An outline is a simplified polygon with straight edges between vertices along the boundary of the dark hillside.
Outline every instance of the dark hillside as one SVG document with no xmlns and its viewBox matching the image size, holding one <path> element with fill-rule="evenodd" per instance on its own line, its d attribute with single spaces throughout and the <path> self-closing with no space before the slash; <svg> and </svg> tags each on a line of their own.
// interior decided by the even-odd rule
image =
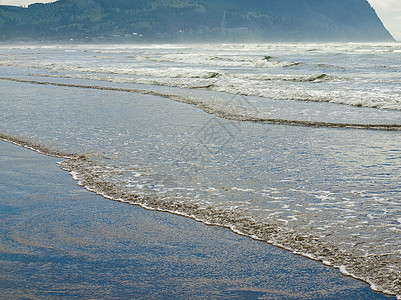
<svg viewBox="0 0 401 300">
<path fill-rule="evenodd" d="M 149 41 L 242 41 L 256 40 L 277 41 L 389 41 L 393 40 L 373 9 L 366 0 L 196 0 L 61 0 L 48 4 L 34 4 L 26 8 L 7 6 L 0 6 L 0 41 L 15 40 L 81 40 L 96 41 L 109 40 L 132 41 L 138 40 Z"/>
</svg>

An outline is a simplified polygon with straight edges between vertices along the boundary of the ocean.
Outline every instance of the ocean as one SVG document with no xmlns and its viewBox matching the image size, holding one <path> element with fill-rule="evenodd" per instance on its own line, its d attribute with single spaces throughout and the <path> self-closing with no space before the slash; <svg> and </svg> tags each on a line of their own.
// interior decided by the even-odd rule
<svg viewBox="0 0 401 300">
<path fill-rule="evenodd" d="M 226 227 L 239 234 L 266 242 L 337 268 L 343 273 L 369 283 L 372 289 L 401 297 L 401 43 L 383 44 L 237 44 L 129 45 L 72 45 L 34 46 L 24 45 L 0 46 L 0 138 L 35 151 L 60 158 L 59 166 L 71 174 L 78 184 L 109 199 L 192 218 L 204 223 Z"/>
</svg>

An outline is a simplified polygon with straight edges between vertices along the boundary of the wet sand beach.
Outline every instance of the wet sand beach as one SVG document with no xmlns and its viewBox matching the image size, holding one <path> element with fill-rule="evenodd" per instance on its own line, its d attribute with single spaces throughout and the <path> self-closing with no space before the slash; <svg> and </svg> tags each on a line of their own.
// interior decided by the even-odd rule
<svg viewBox="0 0 401 300">
<path fill-rule="evenodd" d="M 0 141 L 0 295 L 0 299 L 54 299 L 58 298 L 149 299 L 395 299 L 372 291 L 367 284 L 349 277 L 342 276 L 339 271 L 308 259 L 258 241 L 237 235 L 226 229 L 202 224 L 190 219 L 167 213 L 148 211 L 139 207 L 111 201 L 87 191 L 76 184 L 68 173 L 61 170 L 56 163 L 61 159 L 49 157 L 5 142 Z"/>
</svg>

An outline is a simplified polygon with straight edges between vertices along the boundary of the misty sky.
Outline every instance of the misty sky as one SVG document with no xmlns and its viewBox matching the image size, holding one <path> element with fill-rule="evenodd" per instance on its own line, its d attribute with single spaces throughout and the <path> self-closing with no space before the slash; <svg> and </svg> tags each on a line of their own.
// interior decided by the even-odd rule
<svg viewBox="0 0 401 300">
<path fill-rule="evenodd" d="M 401 0 L 368 0 L 375 9 L 379 15 L 386 27 L 392 34 L 397 40 L 401 41 Z M 39 0 L 35 1 L 29 0 L 0 0 L 0 5 L 28 5 L 32 3 L 43 2 L 41 3 L 51 2 L 55 2 L 53 1 Z"/>
</svg>

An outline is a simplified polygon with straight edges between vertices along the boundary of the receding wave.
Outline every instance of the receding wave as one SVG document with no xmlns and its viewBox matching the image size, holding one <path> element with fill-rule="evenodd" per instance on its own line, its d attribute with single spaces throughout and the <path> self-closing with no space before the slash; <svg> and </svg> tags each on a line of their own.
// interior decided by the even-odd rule
<svg viewBox="0 0 401 300">
<path fill-rule="evenodd" d="M 168 212 L 192 218 L 205 224 L 226 227 L 236 233 L 266 242 L 312 259 L 321 261 L 325 264 L 339 269 L 342 273 L 368 282 L 374 290 L 380 291 L 390 294 L 400 293 L 401 289 L 399 285 L 399 272 L 391 267 L 397 260 L 393 255 L 370 255 L 362 257 L 343 251 L 336 245 L 322 241 L 311 235 L 307 236 L 278 222 L 259 220 L 255 217 L 244 214 L 232 207 L 226 209 L 214 206 L 206 202 L 193 202 L 189 203 L 179 198 L 174 199 L 139 195 L 129 189 L 116 185 L 116 182 L 103 175 L 104 170 L 110 171 L 110 166 L 105 166 L 93 156 L 81 155 L 59 163 L 60 167 L 71 174 L 76 181 L 88 190 L 113 200 L 140 206 L 148 209 Z M 377 272 L 381 272 L 381 277 L 377 276 Z M 117 166 L 114 172 L 118 172 Z"/>
<path fill-rule="evenodd" d="M 124 172 L 118 164 L 113 165 L 113 159 L 107 158 L 107 164 L 102 160 L 106 157 L 93 154 L 79 154 L 63 153 L 32 141 L 4 134 L 0 134 L 1 139 L 44 154 L 64 158 L 59 164 L 62 169 L 69 172 L 79 185 L 90 191 L 112 200 L 139 206 L 147 209 L 168 212 L 191 218 L 209 225 L 226 227 L 236 233 L 277 246 L 292 252 L 312 259 L 321 261 L 325 264 L 337 268 L 344 274 L 364 281 L 370 284 L 373 290 L 379 291 L 393 295 L 401 294 L 401 287 L 399 283 L 399 272 L 395 266 L 400 260 L 393 254 L 369 254 L 360 256 L 352 252 L 344 251 L 335 244 L 325 241 L 310 233 L 306 234 L 277 220 L 261 218 L 251 215 L 246 212 L 231 206 L 227 207 L 215 206 L 211 202 L 199 200 L 195 202 L 188 202 L 180 197 L 164 197 L 157 195 L 141 195 L 115 180 L 115 174 L 119 175 Z"/>
<path fill-rule="evenodd" d="M 344 128 L 361 129 L 386 130 L 397 131 L 401 130 L 401 124 L 364 124 L 340 122 L 327 122 L 319 121 L 297 120 L 282 119 L 261 117 L 256 113 L 245 111 L 242 106 L 237 107 L 233 106 L 228 109 L 223 105 L 219 105 L 212 102 L 207 102 L 194 97 L 185 97 L 180 95 L 172 94 L 150 90 L 104 86 L 81 85 L 77 84 L 62 83 L 43 81 L 29 80 L 14 78 L 0 77 L 0 80 L 4 80 L 16 82 L 44 85 L 49 85 L 65 87 L 92 89 L 122 92 L 137 93 L 156 96 L 170 99 L 176 101 L 193 105 L 203 110 L 207 113 L 212 114 L 225 119 L 238 121 L 261 122 L 275 124 L 314 127 Z"/>
</svg>

